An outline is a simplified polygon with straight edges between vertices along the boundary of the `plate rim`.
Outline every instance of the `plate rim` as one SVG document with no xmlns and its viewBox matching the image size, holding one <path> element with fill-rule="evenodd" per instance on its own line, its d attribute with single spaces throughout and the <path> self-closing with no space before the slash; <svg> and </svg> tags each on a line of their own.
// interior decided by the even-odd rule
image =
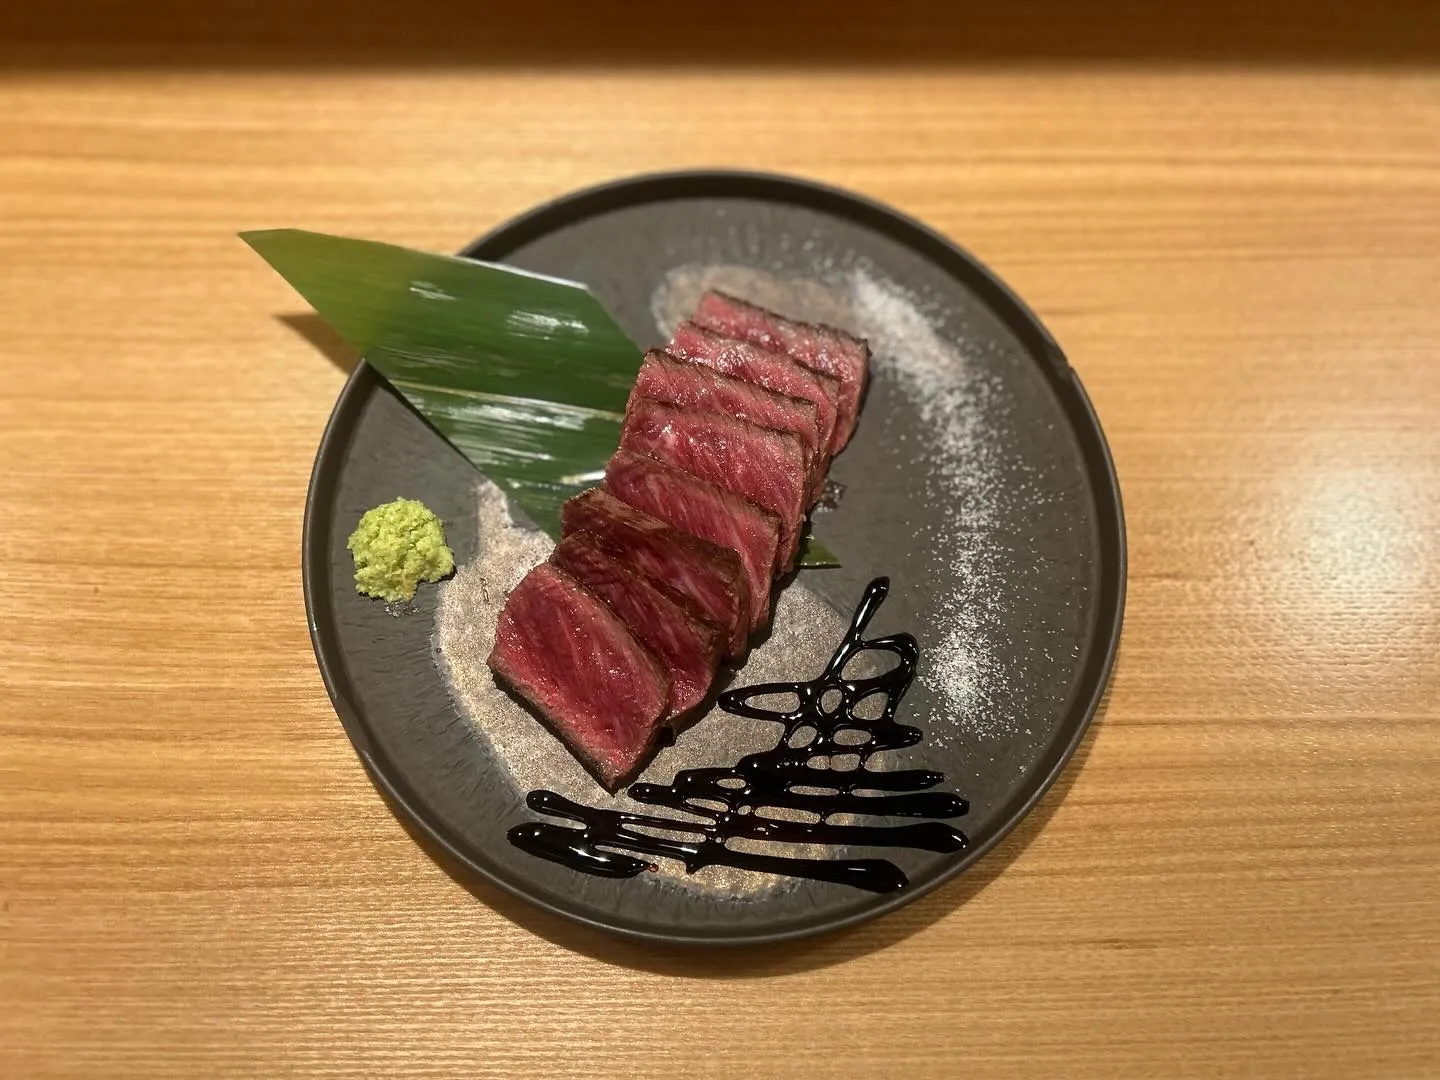
<svg viewBox="0 0 1440 1080">
<path fill-rule="evenodd" d="M 1055 783 L 1088 732 L 1113 675 L 1124 618 L 1128 572 L 1128 548 L 1121 490 L 1113 456 L 1088 393 L 1060 347 L 1033 310 L 988 267 L 965 248 L 919 220 L 877 200 L 815 180 L 771 172 L 736 169 L 685 169 L 635 174 L 576 189 L 525 210 L 495 226 L 460 250 L 460 256 L 499 262 L 512 250 L 565 224 L 619 208 L 682 198 L 723 197 L 801 205 L 855 221 L 894 236 L 973 289 L 1040 363 L 1078 440 L 1095 491 L 1103 580 L 1113 576 L 1113 586 L 1101 589 L 1099 623 L 1110 617 L 1102 648 L 1091 658 L 1079 698 L 1069 712 L 1073 729 L 1039 780 L 983 843 L 965 850 L 923 882 L 892 894 L 878 895 L 858 911 L 783 929 L 717 936 L 622 925 L 559 905 L 477 858 L 478 851 L 419 808 L 402 773 L 388 764 L 373 748 L 366 723 L 344 693 L 343 658 L 329 656 L 319 620 L 329 568 L 328 546 L 320 543 L 319 507 L 340 473 L 330 462 L 347 444 L 352 415 L 372 386 L 384 381 L 363 359 L 353 369 L 335 402 L 317 448 L 308 485 L 301 541 L 302 586 L 311 645 L 329 698 L 361 762 L 389 805 L 462 867 L 509 894 L 565 920 L 634 940 L 673 945 L 737 947 L 792 941 L 842 930 L 890 913 L 952 880 L 990 852 L 1030 813 Z"/>
</svg>

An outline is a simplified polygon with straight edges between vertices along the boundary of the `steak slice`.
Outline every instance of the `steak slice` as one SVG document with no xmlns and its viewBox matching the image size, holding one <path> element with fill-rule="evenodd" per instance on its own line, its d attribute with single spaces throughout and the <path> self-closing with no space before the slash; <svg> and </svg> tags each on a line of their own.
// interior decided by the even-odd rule
<svg viewBox="0 0 1440 1080">
<path fill-rule="evenodd" d="M 744 497 L 774 513 L 780 521 L 780 542 L 775 555 L 774 573 L 788 571 L 798 545 L 800 523 L 805 513 L 809 483 L 802 446 L 794 436 L 760 427 L 732 416 L 688 410 L 646 398 L 631 398 L 620 440 L 620 447 L 646 455 Z"/>
<path fill-rule="evenodd" d="M 495 645 L 487 661 L 491 669 L 540 712 L 575 755 L 612 791 L 642 766 L 652 748 L 669 699 L 670 680 L 655 659 L 607 605 L 568 574 L 547 562 L 533 568 L 509 595 L 497 623 Z"/>
<path fill-rule="evenodd" d="M 703 296 L 693 318 L 699 324 L 720 333 L 785 353 L 808 368 L 833 376 L 840 381 L 839 418 L 829 452 L 838 453 L 848 441 L 854 429 L 867 380 L 870 349 L 865 341 L 833 327 L 796 321 L 718 291 L 710 291 Z"/>
<path fill-rule="evenodd" d="M 593 488 L 564 502 L 561 512 L 563 530 L 566 535 L 583 530 L 596 536 L 610 554 L 632 566 L 655 583 L 692 603 L 698 611 L 721 629 L 727 656 L 743 654 L 749 627 L 749 590 L 742 561 L 735 551 L 688 534 L 625 503 L 602 488 Z"/>
<path fill-rule="evenodd" d="M 743 562 L 749 593 L 749 629 L 756 630 L 765 622 L 769 611 L 772 574 L 780 537 L 780 522 L 773 513 L 730 491 L 690 475 L 648 456 L 619 448 L 607 464 L 605 486 L 613 495 L 685 532 L 735 551 Z"/>
<path fill-rule="evenodd" d="M 823 482 L 825 455 L 821 451 L 816 407 L 813 402 L 772 392 L 754 383 L 724 375 L 710 367 L 676 358 L 660 350 L 652 350 L 647 353 L 637 376 L 627 410 L 639 397 L 700 411 L 738 417 L 758 426 L 795 435 L 801 444 L 812 491 L 806 507 L 817 498 Z"/>
<path fill-rule="evenodd" d="M 833 441 L 837 420 L 839 381 L 828 375 L 813 371 L 783 353 L 710 331 L 692 322 L 685 322 L 678 327 L 667 351 L 677 356 L 758 385 L 771 391 L 812 402 L 817 408 L 817 431 L 820 447 L 828 454 Z"/>
<path fill-rule="evenodd" d="M 584 530 L 568 534 L 554 550 L 550 560 L 603 600 L 669 673 L 671 681 L 667 718 L 677 717 L 692 710 L 706 697 L 719 665 L 725 641 L 720 628 L 637 570 L 610 554 L 599 536 Z"/>
</svg>

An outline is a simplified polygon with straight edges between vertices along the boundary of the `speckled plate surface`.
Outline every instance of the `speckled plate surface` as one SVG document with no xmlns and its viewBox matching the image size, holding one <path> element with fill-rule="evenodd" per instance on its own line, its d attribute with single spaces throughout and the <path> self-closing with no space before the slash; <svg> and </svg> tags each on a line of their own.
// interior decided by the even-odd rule
<svg viewBox="0 0 1440 1080">
<path fill-rule="evenodd" d="M 1125 540 L 1118 486 L 1101 430 L 1078 378 L 1036 317 L 976 260 L 924 226 L 865 199 L 802 181 L 744 173 L 704 172 L 645 176 L 580 192 L 521 216 L 468 247 L 464 254 L 587 282 L 639 344 L 662 343 L 666 285 L 719 265 L 774 280 L 814 280 L 843 298 L 877 350 L 872 384 L 856 435 L 831 472 L 845 490 L 838 508 L 815 516 L 815 533 L 843 560 L 843 568 L 801 571 L 800 580 L 847 618 L 871 577 L 889 575 L 892 591 L 870 632 L 911 631 L 921 644 L 921 667 L 899 717 L 926 734 L 897 764 L 939 770 L 971 808 L 956 824 L 970 840 L 961 853 L 846 851 L 851 856 L 882 854 L 903 868 L 909 887 L 883 896 L 836 884 L 784 879 L 738 894 L 656 874 L 619 880 L 592 877 L 531 856 L 507 842 L 510 827 L 535 818 L 488 744 L 454 703 L 431 652 L 437 589 L 423 588 L 412 611 L 398 617 L 355 593 L 345 539 L 364 510 L 402 494 L 423 500 L 443 518 L 460 564 L 475 556 L 477 473 L 362 363 L 337 401 L 316 460 L 306 512 L 303 569 L 312 640 L 334 705 L 364 764 L 398 810 L 470 871 L 544 908 L 627 935 L 699 944 L 772 941 L 837 928 L 889 911 L 934 887 L 978 859 L 1027 813 L 1069 760 L 1101 698 L 1119 638 L 1125 588 Z"/>
</svg>

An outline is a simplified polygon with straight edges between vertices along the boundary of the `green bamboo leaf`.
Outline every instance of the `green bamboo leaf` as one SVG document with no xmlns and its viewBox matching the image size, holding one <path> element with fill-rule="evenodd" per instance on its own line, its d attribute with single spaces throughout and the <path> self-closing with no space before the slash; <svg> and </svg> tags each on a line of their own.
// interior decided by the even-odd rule
<svg viewBox="0 0 1440 1080">
<path fill-rule="evenodd" d="M 841 564 L 837 556 L 814 536 L 807 524 L 806 530 L 801 539 L 796 561 L 797 568 L 839 568 Z"/>
<path fill-rule="evenodd" d="M 622 414 L 523 398 L 504 398 L 398 380 L 391 383 L 468 461 L 497 482 L 539 527 L 557 539 L 560 534 L 560 503 L 603 480 L 604 465 L 619 443 Z"/>
<path fill-rule="evenodd" d="M 351 346 L 390 379 L 622 413 L 643 354 L 585 286 L 504 266 L 373 242 L 290 229 L 244 232 L 241 237 L 277 270 Z"/>
<path fill-rule="evenodd" d="M 290 229 L 244 232 L 240 236 L 312 305 L 320 316 L 403 396 L 460 453 L 505 490 L 535 524 L 557 539 L 560 532 L 559 506 L 565 499 L 597 483 L 618 443 L 625 405 L 644 355 L 584 285 L 503 266 L 375 242 Z M 838 566 L 835 556 L 807 535 L 799 566 Z"/>
</svg>

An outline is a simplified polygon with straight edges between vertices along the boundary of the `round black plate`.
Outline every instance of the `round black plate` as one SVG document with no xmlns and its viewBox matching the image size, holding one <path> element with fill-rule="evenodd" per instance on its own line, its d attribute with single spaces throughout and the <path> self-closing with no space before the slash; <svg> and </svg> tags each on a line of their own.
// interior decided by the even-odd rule
<svg viewBox="0 0 1440 1080">
<path fill-rule="evenodd" d="M 871 632 L 912 631 L 920 641 L 923 665 L 900 718 L 927 731 L 909 759 L 946 773 L 948 786 L 971 800 L 971 813 L 957 822 L 971 842 L 961 853 L 883 852 L 910 876 L 907 889 L 885 896 L 809 881 L 739 898 L 687 889 L 652 875 L 617 881 L 590 877 L 525 854 L 506 840 L 510 826 L 533 818 L 485 742 L 457 712 L 431 656 L 435 588 L 421 589 L 416 612 L 397 618 L 355 592 L 345 539 L 365 509 L 400 495 L 421 499 L 441 515 L 461 563 L 473 555 L 476 473 L 363 363 L 357 367 L 337 402 L 316 459 L 306 513 L 302 570 L 313 644 L 336 710 L 368 771 L 402 814 L 467 868 L 537 905 L 588 924 L 639 937 L 694 943 L 747 943 L 797 937 L 843 926 L 895 909 L 982 857 L 1037 801 L 1075 750 L 1100 700 L 1119 638 L 1125 586 L 1124 524 L 1113 463 L 1086 394 L 1059 349 L 1026 306 L 972 257 L 933 231 L 879 204 L 804 181 L 750 173 L 701 172 L 645 176 L 579 192 L 521 216 L 468 247 L 463 254 L 587 282 L 637 342 L 661 342 L 649 301 L 659 281 L 680 264 L 726 262 L 794 276 L 824 277 L 862 266 L 916 298 L 941 334 L 963 338 L 967 383 L 985 390 L 965 399 L 988 432 L 984 452 L 983 536 L 958 537 L 978 519 L 936 494 L 916 460 L 936 436 L 915 401 L 877 373 L 855 439 L 831 472 L 847 489 L 839 509 L 816 519 L 816 532 L 845 562 L 841 569 L 804 571 L 804 580 L 847 618 L 870 577 L 889 574 L 892 592 Z M 977 680 L 962 724 L 932 679 L 945 632 L 962 624 L 987 676 Z M 973 618 L 955 610 L 958 596 L 966 596 Z"/>
</svg>

